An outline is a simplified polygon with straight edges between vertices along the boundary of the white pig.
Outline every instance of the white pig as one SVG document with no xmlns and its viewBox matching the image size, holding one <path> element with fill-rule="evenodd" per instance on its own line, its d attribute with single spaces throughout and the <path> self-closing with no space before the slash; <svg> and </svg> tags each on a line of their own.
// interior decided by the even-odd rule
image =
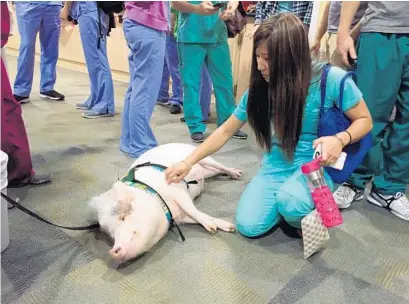
<svg viewBox="0 0 409 304">
<path fill-rule="evenodd" d="M 235 232 L 234 224 L 221 219 L 214 218 L 200 211 L 194 206 L 193 201 L 202 191 L 205 179 L 221 174 L 226 174 L 235 179 L 240 179 L 243 173 L 239 170 L 225 167 L 209 156 L 194 166 L 184 181 L 197 181 L 197 184 L 189 184 L 189 188 L 184 182 L 168 185 L 165 179 L 164 171 L 152 166 L 138 168 L 134 174 L 134 178 L 144 183 L 154 190 L 144 189 L 140 186 L 129 185 L 121 181 L 115 182 L 111 190 L 92 199 L 89 204 L 95 215 L 95 219 L 99 222 L 101 229 L 114 239 L 114 244 L 109 253 L 117 266 L 148 251 L 166 235 L 170 225 L 168 211 L 157 193 L 163 198 L 171 213 L 176 224 L 188 223 L 193 224 L 199 223 L 207 230 L 212 233 L 220 229 L 227 232 Z M 196 147 L 186 144 L 171 143 L 159 146 L 148 151 L 139 157 L 131 166 L 130 170 L 136 166 L 148 162 L 168 167 L 186 158 Z"/>
</svg>

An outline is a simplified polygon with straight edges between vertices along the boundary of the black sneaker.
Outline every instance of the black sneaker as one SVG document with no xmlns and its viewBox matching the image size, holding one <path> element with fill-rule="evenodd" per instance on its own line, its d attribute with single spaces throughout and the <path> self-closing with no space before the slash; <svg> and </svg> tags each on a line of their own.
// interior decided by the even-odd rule
<svg viewBox="0 0 409 304">
<path fill-rule="evenodd" d="M 248 135 L 242 131 L 240 131 L 240 130 L 236 132 L 233 136 L 233 138 L 238 139 L 247 139 Z"/>
<path fill-rule="evenodd" d="M 170 113 L 173 114 L 180 114 L 181 112 L 181 107 L 180 105 L 172 104 L 170 107 Z"/>
<path fill-rule="evenodd" d="M 40 92 L 40 94 L 41 98 L 46 99 L 55 100 L 57 101 L 66 99 L 65 98 L 65 96 L 59 93 L 54 90 L 50 90 L 52 91 L 44 92 Z"/>
<path fill-rule="evenodd" d="M 184 117 L 181 117 L 180 120 L 181 123 L 186 123 L 186 121 Z M 205 124 L 208 124 L 208 120 L 206 119 L 205 118 L 202 122 Z"/>
<path fill-rule="evenodd" d="M 26 97 L 17 95 L 13 95 L 16 101 L 20 103 L 21 104 L 28 103 L 30 101 L 29 98 L 30 97 Z"/>
<path fill-rule="evenodd" d="M 191 133 L 191 138 L 193 142 L 200 143 L 202 143 L 204 140 L 204 134 L 201 132 L 197 132 L 192 134 Z"/>
</svg>

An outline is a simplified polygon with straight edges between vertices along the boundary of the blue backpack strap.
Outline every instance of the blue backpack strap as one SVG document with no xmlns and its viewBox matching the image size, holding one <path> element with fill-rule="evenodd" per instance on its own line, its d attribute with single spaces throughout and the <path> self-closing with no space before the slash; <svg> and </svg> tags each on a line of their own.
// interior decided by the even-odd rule
<svg viewBox="0 0 409 304">
<path fill-rule="evenodd" d="M 325 104 L 326 92 L 326 87 L 328 74 L 331 67 L 331 65 L 330 64 L 326 64 L 322 70 L 320 88 L 321 86 L 321 100 L 320 113 L 320 117 L 322 117 L 323 116 L 325 112 L 324 108 Z"/>
<path fill-rule="evenodd" d="M 353 71 L 348 71 L 342 79 L 341 82 L 340 86 L 339 103 L 339 107 L 342 111 L 343 98 L 345 82 L 348 77 L 352 76 L 352 77 L 355 83 L 356 81 L 356 73 Z"/>
</svg>

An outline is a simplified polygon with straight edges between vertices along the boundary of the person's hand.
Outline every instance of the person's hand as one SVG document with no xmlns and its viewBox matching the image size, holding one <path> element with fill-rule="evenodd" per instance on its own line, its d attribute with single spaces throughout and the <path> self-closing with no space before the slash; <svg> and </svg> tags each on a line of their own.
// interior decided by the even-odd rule
<svg viewBox="0 0 409 304">
<path fill-rule="evenodd" d="M 218 8 L 213 7 L 212 3 L 209 1 L 203 1 L 199 4 L 194 6 L 196 7 L 195 8 L 194 13 L 202 15 L 212 15 L 218 12 Z"/>
<path fill-rule="evenodd" d="M 347 34 L 338 34 L 337 37 L 337 50 L 342 58 L 343 64 L 345 64 L 347 67 L 351 67 L 348 58 L 348 54 L 352 59 L 356 60 L 357 56 L 353 39 L 352 38 L 349 33 Z"/>
<path fill-rule="evenodd" d="M 69 11 L 67 7 L 65 7 L 61 10 L 60 14 L 60 18 L 65 21 L 69 20 L 68 19 L 69 13 Z"/>
<path fill-rule="evenodd" d="M 249 39 L 253 39 L 254 36 L 256 32 L 260 25 L 259 24 L 255 24 L 257 25 L 254 25 L 253 30 L 248 33 L 247 36 Z"/>
<path fill-rule="evenodd" d="M 311 44 L 310 50 L 312 54 L 316 56 L 319 52 L 321 47 L 321 40 L 316 38 L 312 45 Z"/>
<path fill-rule="evenodd" d="M 315 150 L 319 144 L 322 144 L 322 157 L 321 164 L 324 165 L 328 165 L 336 162 L 339 157 L 340 156 L 343 149 L 343 146 L 341 140 L 335 136 L 325 136 L 327 137 L 322 137 L 317 139 L 313 142 L 313 146 Z"/>
<path fill-rule="evenodd" d="M 165 171 L 165 177 L 167 181 L 168 184 L 175 183 L 177 183 L 184 179 L 186 176 L 190 171 L 192 167 L 187 162 L 183 161 L 182 161 L 170 167 L 166 170 Z"/>
<path fill-rule="evenodd" d="M 229 1 L 227 6 L 225 10 L 223 11 L 221 15 L 221 19 L 225 21 L 231 19 L 235 16 L 235 13 L 238 7 L 239 3 L 239 1 Z"/>
</svg>

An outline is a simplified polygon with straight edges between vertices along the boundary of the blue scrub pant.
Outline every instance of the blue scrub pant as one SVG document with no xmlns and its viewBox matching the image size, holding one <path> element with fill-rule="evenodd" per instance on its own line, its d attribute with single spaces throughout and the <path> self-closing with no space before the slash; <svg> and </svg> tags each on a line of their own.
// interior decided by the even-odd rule
<svg viewBox="0 0 409 304">
<path fill-rule="evenodd" d="M 31 92 L 34 72 L 35 49 L 37 33 L 39 34 L 41 49 L 41 58 L 40 67 L 41 71 L 40 92 L 47 92 L 53 90 L 56 80 L 56 64 L 58 59 L 59 43 L 61 24 L 60 14 L 61 6 L 57 5 L 46 5 L 39 3 L 15 2 L 16 14 L 18 27 L 21 40 L 20 44 L 17 68 L 17 75 L 14 84 L 14 94 L 25 97 L 29 97 Z"/>
<path fill-rule="evenodd" d="M 158 146 L 150 125 L 150 121 L 154 107 L 156 103 L 161 83 L 166 43 L 166 33 L 145 26 L 129 19 L 125 19 L 123 23 L 123 28 L 125 36 L 130 52 L 128 59 L 129 63 L 130 81 L 125 97 L 124 104 L 124 109 L 122 117 L 122 132 L 120 142 L 120 150 L 128 154 L 132 157 L 138 157 L 149 149 Z"/>
<path fill-rule="evenodd" d="M 161 86 L 158 101 L 165 102 L 167 101 L 171 104 L 182 106 L 183 104 L 183 87 L 180 76 L 178 67 L 179 65 L 179 59 L 177 49 L 177 42 L 173 35 L 168 35 L 166 41 L 166 50 L 163 71 Z M 200 99 L 200 103 L 202 111 L 203 119 L 207 119 L 209 115 L 212 90 L 212 82 L 208 71 L 206 65 L 203 65 L 202 71 L 200 88 L 201 92 Z M 172 77 L 172 97 L 169 96 L 169 77 Z"/>
<path fill-rule="evenodd" d="M 100 12 L 102 30 L 104 34 L 100 41 L 99 49 L 97 48 L 99 35 L 98 18 L 98 11 L 96 10 L 81 14 L 78 19 L 81 40 L 89 76 L 90 82 L 91 95 L 83 105 L 93 112 L 104 114 L 114 114 L 115 110 L 114 105 L 114 92 L 112 75 L 107 55 L 107 39 L 105 33 L 107 32 L 108 16 L 101 11 Z"/>
<path fill-rule="evenodd" d="M 247 237 L 257 237 L 269 231 L 283 219 L 293 227 L 300 228 L 302 218 L 312 212 L 315 207 L 305 178 L 300 169 L 289 169 L 284 166 L 275 165 L 272 171 L 263 166 L 247 186 L 239 202 L 236 212 L 236 227 L 241 234 Z"/>
</svg>

